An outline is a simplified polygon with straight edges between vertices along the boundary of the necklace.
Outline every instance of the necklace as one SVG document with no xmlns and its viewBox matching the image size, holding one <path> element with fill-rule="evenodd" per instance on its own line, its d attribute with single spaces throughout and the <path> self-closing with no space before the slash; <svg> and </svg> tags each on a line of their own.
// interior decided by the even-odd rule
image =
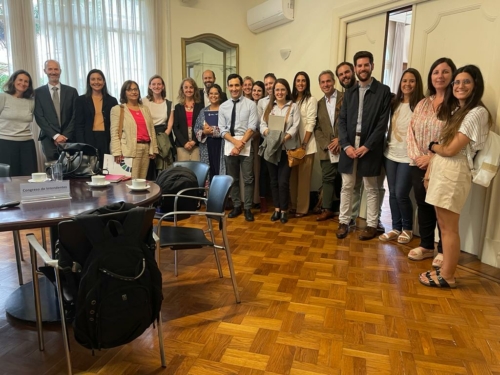
<svg viewBox="0 0 500 375">
<path fill-rule="evenodd" d="M 184 106 L 187 111 L 192 111 L 194 109 L 194 105 L 189 105 L 185 104 Z"/>
</svg>

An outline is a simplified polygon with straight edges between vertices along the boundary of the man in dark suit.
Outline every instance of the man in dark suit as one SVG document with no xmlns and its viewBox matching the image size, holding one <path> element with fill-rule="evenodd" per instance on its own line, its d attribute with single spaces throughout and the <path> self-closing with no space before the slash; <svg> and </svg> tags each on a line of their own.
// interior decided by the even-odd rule
<svg viewBox="0 0 500 375">
<path fill-rule="evenodd" d="M 78 96 L 78 92 L 75 88 L 61 84 L 59 80 L 61 72 L 60 66 L 58 62 L 54 60 L 46 60 L 44 67 L 44 71 L 47 76 L 49 81 L 47 85 L 43 85 L 35 90 L 35 102 L 34 115 L 37 123 L 41 130 L 39 138 L 47 161 L 58 160 L 57 144 L 74 141 L 74 102 Z"/>
<path fill-rule="evenodd" d="M 331 154 L 338 156 L 340 152 L 340 146 L 338 140 L 338 119 L 343 100 L 344 93 L 340 92 L 335 89 L 335 79 L 332 70 L 325 70 L 319 74 L 319 84 L 321 89 L 325 95 L 318 102 L 317 119 L 314 131 L 322 173 L 322 189 L 323 194 L 322 203 L 322 213 L 315 219 L 318 221 L 323 221 L 333 217 L 335 212 L 339 211 L 340 190 L 335 188 L 335 182 L 338 171 L 338 160 L 332 163 Z"/>
<path fill-rule="evenodd" d="M 349 231 L 349 223 L 351 218 L 353 189 L 358 175 L 363 177 L 363 182 L 367 195 L 367 226 L 359 236 L 359 240 L 368 240 L 374 238 L 377 232 L 379 209 L 379 188 L 377 180 L 381 173 L 386 133 L 389 119 L 391 96 L 390 88 L 372 77 L 372 72 L 374 67 L 372 54 L 366 50 L 355 53 L 354 60 L 355 72 L 359 83 L 348 89 L 344 96 L 344 100 L 339 117 L 339 141 L 341 148 L 339 164 L 339 170 L 342 175 L 342 181 L 341 202 L 339 220 L 339 228 L 336 233 L 338 239 L 345 238 Z"/>
<path fill-rule="evenodd" d="M 210 70 L 207 70 L 203 72 L 202 77 L 204 88 L 200 89 L 199 88 L 201 101 L 203 103 L 203 107 L 204 107 L 210 104 L 210 103 L 208 99 L 208 92 L 215 82 L 216 78 L 214 72 Z M 221 103 L 225 102 L 227 100 L 227 96 L 225 92 L 222 92 L 221 98 Z"/>
</svg>

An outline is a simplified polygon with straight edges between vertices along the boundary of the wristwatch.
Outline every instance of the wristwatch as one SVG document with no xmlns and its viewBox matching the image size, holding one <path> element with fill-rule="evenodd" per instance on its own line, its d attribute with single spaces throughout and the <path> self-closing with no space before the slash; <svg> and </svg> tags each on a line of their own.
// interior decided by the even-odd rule
<svg viewBox="0 0 500 375">
<path fill-rule="evenodd" d="M 433 153 L 437 153 L 436 152 L 432 150 L 432 147 L 435 145 L 439 144 L 439 142 L 433 141 L 429 143 L 428 150 Z"/>
</svg>

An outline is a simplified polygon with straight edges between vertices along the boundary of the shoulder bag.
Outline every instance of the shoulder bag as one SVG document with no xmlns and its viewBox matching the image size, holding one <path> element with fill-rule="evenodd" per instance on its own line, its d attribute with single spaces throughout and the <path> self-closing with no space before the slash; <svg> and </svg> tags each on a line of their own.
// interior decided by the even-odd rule
<svg viewBox="0 0 500 375">
<path fill-rule="evenodd" d="M 299 147 L 295 149 L 287 150 L 288 162 L 290 168 L 300 165 L 306 155 L 306 151 L 301 147 Z M 285 116 L 284 134 L 285 136 L 285 132 L 289 115 L 291 110 L 292 104 L 291 104 L 288 110 L 286 117 Z M 297 129 L 297 134 L 299 141 L 299 145 L 301 145 L 300 129 Z"/>
<path fill-rule="evenodd" d="M 81 143 L 60 143 L 57 147 L 59 154 L 58 163 L 62 164 L 63 176 L 65 178 L 87 178 L 99 173 L 100 171 L 99 154 L 97 148 L 87 144 Z"/>
</svg>

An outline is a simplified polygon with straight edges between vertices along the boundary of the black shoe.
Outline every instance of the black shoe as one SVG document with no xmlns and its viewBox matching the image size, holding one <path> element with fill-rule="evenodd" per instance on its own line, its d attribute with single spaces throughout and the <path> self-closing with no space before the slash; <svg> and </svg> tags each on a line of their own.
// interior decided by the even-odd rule
<svg viewBox="0 0 500 375">
<path fill-rule="evenodd" d="M 245 220 L 249 222 L 253 222 L 254 221 L 254 217 L 250 209 L 245 209 L 244 212 Z"/>
<path fill-rule="evenodd" d="M 379 219 L 378 223 L 377 228 L 376 228 L 378 232 L 382 232 L 383 233 L 385 232 L 385 228 Z"/>
<path fill-rule="evenodd" d="M 280 216 L 280 211 L 274 211 L 271 217 L 271 221 L 276 221 L 280 220 L 281 214 Z"/>
<path fill-rule="evenodd" d="M 234 207 L 230 213 L 228 215 L 229 218 L 235 218 L 243 213 L 241 207 Z"/>
<path fill-rule="evenodd" d="M 284 211 L 282 211 L 281 214 L 280 222 L 284 224 L 288 222 L 288 212 Z"/>
</svg>

